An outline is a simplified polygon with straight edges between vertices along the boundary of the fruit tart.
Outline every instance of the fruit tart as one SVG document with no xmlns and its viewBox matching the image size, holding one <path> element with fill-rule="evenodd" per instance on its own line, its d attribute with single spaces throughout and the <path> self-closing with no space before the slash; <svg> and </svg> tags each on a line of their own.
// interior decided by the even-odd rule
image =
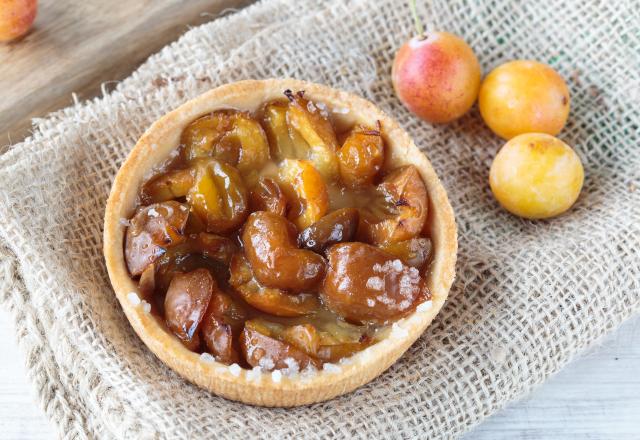
<svg viewBox="0 0 640 440">
<path fill-rule="evenodd" d="M 291 79 L 235 82 L 215 89 L 188 102 L 159 119 L 142 136 L 116 176 L 106 208 L 104 234 L 104 254 L 113 289 L 134 330 L 155 355 L 189 381 L 229 399 L 265 406 L 294 406 L 326 400 L 368 383 L 395 362 L 428 326 L 443 305 L 454 277 L 457 244 L 454 217 L 447 196 L 430 163 L 393 119 L 362 98 L 321 85 Z"/>
</svg>

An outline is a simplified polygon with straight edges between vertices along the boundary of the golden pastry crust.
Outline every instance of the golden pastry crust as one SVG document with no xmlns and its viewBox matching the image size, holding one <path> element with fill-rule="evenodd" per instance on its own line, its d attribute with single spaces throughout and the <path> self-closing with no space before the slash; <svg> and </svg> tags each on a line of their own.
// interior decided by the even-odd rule
<svg viewBox="0 0 640 440">
<path fill-rule="evenodd" d="M 287 407 L 320 402 L 351 391 L 375 378 L 393 364 L 423 332 L 443 306 L 454 278 L 457 247 L 457 235 L 454 215 L 445 191 L 427 158 L 394 120 L 363 98 L 325 86 L 292 79 L 270 79 L 241 81 L 216 88 L 184 104 L 156 121 L 139 140 L 117 174 L 106 207 L 104 230 L 104 255 L 111 282 L 117 297 L 134 330 L 155 355 L 186 379 L 223 397 L 255 405 Z M 139 188 L 152 169 L 163 163 L 178 144 L 182 130 L 196 118 L 217 109 L 230 108 L 253 111 L 269 100 L 281 98 L 285 89 L 303 90 L 310 99 L 325 103 L 339 121 L 351 125 L 358 123 L 374 125 L 376 120 L 381 121 L 387 147 L 386 167 L 391 168 L 408 164 L 416 165 L 429 192 L 428 234 L 432 238 L 434 253 L 433 262 L 425 276 L 433 296 L 431 309 L 416 312 L 393 325 L 388 337 L 335 366 L 304 376 L 289 376 L 267 373 L 254 374 L 205 359 L 185 347 L 151 314 L 130 300 L 131 291 L 141 296 L 136 282 L 130 278 L 124 259 L 123 242 L 126 229 L 121 220 L 130 218 L 135 209 Z"/>
</svg>

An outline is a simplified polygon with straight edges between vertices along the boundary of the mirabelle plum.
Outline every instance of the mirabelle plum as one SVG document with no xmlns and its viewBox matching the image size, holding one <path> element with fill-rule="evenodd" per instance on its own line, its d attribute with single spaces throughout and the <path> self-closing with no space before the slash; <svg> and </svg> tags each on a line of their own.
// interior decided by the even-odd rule
<svg viewBox="0 0 640 440">
<path fill-rule="evenodd" d="M 297 371 L 302 371 L 310 365 L 316 369 L 321 366 L 321 362 L 308 354 L 292 345 L 277 339 L 272 333 L 270 328 L 259 320 L 251 320 L 246 322 L 245 327 L 240 339 L 240 345 L 247 363 L 253 367 L 259 366 L 265 371 L 270 371 L 274 369 L 285 369 L 292 368 L 294 364 Z"/>
<path fill-rule="evenodd" d="M 214 156 L 216 145 L 221 139 L 233 126 L 233 120 L 235 112 L 231 111 L 222 110 L 200 117 L 188 125 L 184 130 L 181 137 L 181 143 L 184 149 L 183 153 L 185 160 L 191 160 L 204 157 Z M 237 162 L 238 154 L 235 154 L 233 165 Z"/>
<path fill-rule="evenodd" d="M 278 183 L 273 179 L 263 177 L 254 185 L 250 192 L 250 206 L 252 211 L 268 211 L 282 216 L 286 216 L 287 200 Z"/>
<path fill-rule="evenodd" d="M 206 226 L 208 232 L 220 233 L 229 232 L 239 227 L 244 221 L 249 213 L 247 190 L 239 173 L 235 168 L 224 162 L 213 159 L 205 159 L 198 162 L 194 185 L 187 195 L 187 199 L 191 205 L 193 211 Z"/>
<path fill-rule="evenodd" d="M 322 362 L 335 362 L 365 348 L 371 344 L 372 339 L 366 335 L 362 335 L 356 339 L 338 340 L 325 331 L 320 331 L 312 324 L 301 324 L 290 326 L 277 323 L 258 318 L 247 321 L 247 328 L 251 329 L 280 342 L 279 347 L 292 347 L 303 352 L 312 359 Z M 257 350 L 261 348 L 258 342 L 253 350 Z"/>
<path fill-rule="evenodd" d="M 315 357 L 325 362 L 335 362 L 367 347 L 372 344 L 372 338 L 365 333 L 358 331 L 351 335 L 349 331 L 342 332 L 319 331 L 316 327 L 310 324 L 304 324 L 285 328 L 282 332 L 279 338 Z M 348 324 L 344 322 L 339 324 L 346 327 Z M 356 327 L 355 328 L 362 329 L 362 327 Z"/>
<path fill-rule="evenodd" d="M 148 266 L 165 253 L 168 247 L 177 245 L 185 240 L 184 231 L 188 215 L 188 207 L 175 201 L 168 201 L 140 208 L 132 219 L 131 224 L 127 230 L 125 244 L 125 255 L 127 266 L 132 276 L 140 275 Z"/>
<path fill-rule="evenodd" d="M 529 133 L 546 133 L 552 135 L 558 134 L 565 124 L 569 113 L 570 105 L 569 91 L 564 80 L 554 69 L 540 62 L 523 60 L 517 60 L 500 65 L 487 75 L 481 86 L 479 96 L 479 108 L 484 121 L 494 133 L 505 139 L 510 139 L 520 134 Z"/>
<path fill-rule="evenodd" d="M 313 103 L 305 98 L 303 92 L 293 93 L 288 90 L 284 92 L 290 101 L 286 116 L 289 126 L 300 134 L 309 146 L 309 159 L 324 178 L 330 181 L 338 176 L 339 170 L 338 160 L 336 154 L 338 143 L 333 127 L 324 112 Z"/>
<path fill-rule="evenodd" d="M 280 339 L 302 350 L 306 353 L 313 356 L 317 356 L 317 353 L 320 346 L 320 337 L 315 326 L 308 324 L 300 324 L 284 328 L 280 330 L 279 340 Z"/>
<path fill-rule="evenodd" d="M 406 107 L 422 119 L 435 123 L 444 123 L 457 119 L 469 110 L 475 101 L 480 87 L 481 69 L 473 50 L 458 36 L 445 32 L 427 32 L 411 39 L 398 50 L 393 63 L 392 80 L 397 95 Z"/>
<path fill-rule="evenodd" d="M 419 269 L 422 268 L 430 256 L 432 247 L 431 241 L 429 238 L 421 237 L 415 237 L 408 240 L 396 242 L 389 242 L 379 245 L 380 248 L 389 253 L 401 259 L 405 264 Z"/>
<path fill-rule="evenodd" d="M 374 212 L 374 208 L 379 208 L 379 203 L 366 207 L 362 211 L 360 227 L 358 233 L 360 239 L 369 243 L 378 244 L 408 240 L 418 235 L 423 228 L 428 211 L 428 197 L 426 188 L 417 168 L 411 164 L 396 169 L 387 176 L 377 188 L 379 195 L 378 199 L 384 201 L 382 209 L 376 209 L 383 212 Z"/>
<path fill-rule="evenodd" d="M 249 263 L 242 253 L 238 253 L 233 256 L 230 265 L 230 276 L 229 283 L 242 298 L 249 304 L 257 309 L 275 316 L 290 317 L 302 316 L 315 313 L 320 307 L 320 302 L 316 294 L 303 293 L 299 294 L 291 294 L 281 289 L 265 287 L 259 283 L 256 279 Z"/>
<path fill-rule="evenodd" d="M 279 173 L 279 177 L 282 188 L 286 195 L 289 202 L 293 204 L 289 212 L 289 218 L 300 230 L 305 229 L 325 215 L 329 207 L 329 197 L 324 179 L 310 161 L 288 159 L 283 161 Z"/>
<path fill-rule="evenodd" d="M 376 176 L 382 167 L 384 160 L 384 143 L 381 134 L 379 121 L 376 129 L 360 125 L 355 127 L 350 133 L 337 153 L 340 167 L 340 175 L 343 183 L 349 187 L 356 188 L 372 184 Z"/>
<path fill-rule="evenodd" d="M 494 195 L 500 204 L 511 213 L 523 217 L 533 219 L 549 218 L 563 213 L 574 204 L 582 188 L 584 173 L 580 159 L 570 146 L 550 135 L 541 133 L 530 133 L 517 136 L 506 143 L 498 153 L 490 168 L 490 185 Z"/>
<path fill-rule="evenodd" d="M 192 167 L 186 169 L 174 170 L 163 173 L 156 176 L 151 179 L 144 184 L 141 193 L 141 200 L 146 204 L 162 202 L 186 196 L 193 185 L 195 180 L 195 171 Z"/>
<path fill-rule="evenodd" d="M 234 253 L 238 250 L 237 245 L 230 238 L 202 232 L 195 234 L 188 235 L 185 241 L 167 248 L 163 255 L 154 263 L 155 269 L 155 275 L 153 279 L 153 288 L 156 292 L 164 293 L 175 275 L 182 272 L 188 272 L 197 268 L 210 268 L 214 269 L 228 266 Z M 146 269 L 140 279 L 141 290 L 143 283 L 142 277 L 146 274 Z"/>
<path fill-rule="evenodd" d="M 266 211 L 259 211 L 251 214 L 245 224 L 241 237 L 245 253 L 257 280 L 262 284 L 269 287 L 288 290 L 294 292 L 311 292 L 316 290 L 325 273 L 325 261 L 321 256 L 310 250 L 297 248 L 295 227 L 285 217 Z"/>
<path fill-rule="evenodd" d="M 211 299 L 206 313 L 202 321 L 201 330 L 203 340 L 209 352 L 214 355 L 217 361 L 227 364 L 239 363 L 238 347 L 236 347 L 236 338 L 242 330 L 244 322 L 247 317 L 247 313 L 242 306 L 234 301 L 231 296 L 223 292 L 218 289 L 214 289 L 214 293 Z"/>
<path fill-rule="evenodd" d="M 359 221 L 359 211 L 354 208 L 342 208 L 328 214 L 299 233 L 298 238 L 298 243 L 300 247 L 312 250 L 317 253 L 323 253 L 325 249 L 334 244 L 341 242 L 352 241 L 355 235 Z"/>
<path fill-rule="evenodd" d="M 222 141 L 236 143 L 240 145 L 238 162 L 237 167 L 241 173 L 247 173 L 251 171 L 260 169 L 270 158 L 270 153 L 268 141 L 265 133 L 261 126 L 258 122 L 244 114 L 240 113 L 235 119 L 233 129 L 223 137 Z"/>
<path fill-rule="evenodd" d="M 27 33 L 36 17 L 37 9 L 37 0 L 0 0 L 0 42 L 7 42 L 18 38 Z"/>
<path fill-rule="evenodd" d="M 336 362 L 343 358 L 351 356 L 351 355 L 368 347 L 373 342 L 369 339 L 364 339 L 363 341 L 355 342 L 349 342 L 327 345 L 321 345 L 318 350 L 317 356 L 322 360 L 328 362 Z"/>
<path fill-rule="evenodd" d="M 309 155 L 309 146 L 305 140 L 301 137 L 297 130 L 291 128 L 287 120 L 287 111 L 289 107 L 289 101 L 277 100 L 269 103 L 265 106 L 263 119 L 266 133 L 269 140 L 272 155 L 277 161 L 281 161 L 285 159 L 306 159 Z"/>
<path fill-rule="evenodd" d="M 231 110 L 221 110 L 202 117 L 189 124 L 183 132 L 181 139 L 184 159 L 188 161 L 206 157 L 212 157 L 237 167 L 241 173 L 247 173 L 263 166 L 270 156 L 268 143 L 266 135 L 260 124 L 245 113 Z"/>
<path fill-rule="evenodd" d="M 428 287 L 417 269 L 406 265 L 394 256 L 370 245 L 357 242 L 335 244 L 328 251 L 329 267 L 321 293 L 322 299 L 329 309 L 351 322 L 372 322 L 380 324 L 403 317 L 415 310 L 416 306 L 430 295 Z"/>
<path fill-rule="evenodd" d="M 192 340 L 195 335 L 208 307 L 213 291 L 218 288 L 211 274 L 205 269 L 198 269 L 189 273 L 177 274 L 172 280 L 166 295 L 164 304 L 165 316 L 168 327 L 181 339 L 188 342 Z"/>
</svg>

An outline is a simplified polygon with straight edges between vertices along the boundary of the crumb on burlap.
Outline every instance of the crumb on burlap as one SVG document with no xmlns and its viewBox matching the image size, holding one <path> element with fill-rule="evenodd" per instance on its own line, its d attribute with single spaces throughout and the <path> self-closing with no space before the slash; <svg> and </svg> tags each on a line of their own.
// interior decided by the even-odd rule
<svg viewBox="0 0 640 440">
<path fill-rule="evenodd" d="M 601 91 L 599 87 L 595 85 L 590 85 L 587 89 L 587 91 L 590 97 L 595 98 L 596 98 L 600 97 L 601 93 Z"/>
<path fill-rule="evenodd" d="M 168 85 L 168 81 L 165 78 L 158 76 L 151 81 L 153 86 L 157 87 L 155 88 L 160 88 L 164 87 Z"/>
<path fill-rule="evenodd" d="M 573 70 L 570 75 L 570 79 L 576 86 L 580 86 L 580 76 L 582 72 L 580 69 L 577 68 Z"/>
<path fill-rule="evenodd" d="M 169 77 L 168 79 L 164 77 L 160 76 L 155 77 L 151 82 L 154 87 L 158 88 L 162 88 L 167 86 L 171 82 L 175 83 L 176 82 L 180 82 L 186 80 L 186 74 L 181 74 L 181 75 Z M 198 78 L 199 82 L 203 80 L 202 78 Z"/>
</svg>

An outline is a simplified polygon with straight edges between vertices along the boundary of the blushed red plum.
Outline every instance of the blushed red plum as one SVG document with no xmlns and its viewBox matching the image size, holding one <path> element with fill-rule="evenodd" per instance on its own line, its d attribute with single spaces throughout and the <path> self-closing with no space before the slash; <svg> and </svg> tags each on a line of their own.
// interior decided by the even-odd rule
<svg viewBox="0 0 640 440">
<path fill-rule="evenodd" d="M 395 57 L 392 70 L 392 81 L 397 95 L 406 107 L 422 119 L 434 123 L 445 123 L 457 119 L 469 110 L 477 98 L 481 79 L 481 68 L 473 50 L 458 36 L 445 32 L 426 32 L 411 39 L 400 48 Z"/>
<path fill-rule="evenodd" d="M 27 33 L 36 17 L 37 11 L 37 0 L 0 0 L 0 42 L 7 42 L 18 38 Z"/>
</svg>

